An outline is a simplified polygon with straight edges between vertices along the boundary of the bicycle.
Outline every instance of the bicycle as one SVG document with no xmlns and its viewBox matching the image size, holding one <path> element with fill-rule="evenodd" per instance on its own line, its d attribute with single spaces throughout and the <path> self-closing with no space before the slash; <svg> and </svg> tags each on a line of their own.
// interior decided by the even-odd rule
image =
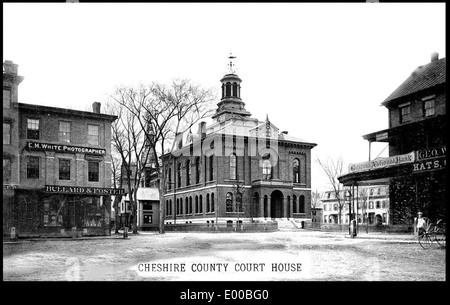
<svg viewBox="0 0 450 305">
<path fill-rule="evenodd" d="M 446 241 L 446 229 L 445 222 L 441 219 L 435 224 L 427 222 L 424 230 L 419 233 L 418 239 L 419 243 L 424 250 L 430 248 L 433 241 L 436 241 L 440 246 L 445 247 Z"/>
</svg>

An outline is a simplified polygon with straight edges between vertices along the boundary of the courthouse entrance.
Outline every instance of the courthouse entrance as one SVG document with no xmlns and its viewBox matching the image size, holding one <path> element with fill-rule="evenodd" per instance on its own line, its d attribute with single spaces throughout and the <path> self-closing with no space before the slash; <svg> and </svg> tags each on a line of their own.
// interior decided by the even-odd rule
<svg viewBox="0 0 450 305">
<path fill-rule="evenodd" d="M 282 218 L 283 216 L 283 195 L 281 191 L 277 190 L 276 190 L 271 193 L 271 211 L 270 209 L 271 214 L 271 218 Z"/>
</svg>

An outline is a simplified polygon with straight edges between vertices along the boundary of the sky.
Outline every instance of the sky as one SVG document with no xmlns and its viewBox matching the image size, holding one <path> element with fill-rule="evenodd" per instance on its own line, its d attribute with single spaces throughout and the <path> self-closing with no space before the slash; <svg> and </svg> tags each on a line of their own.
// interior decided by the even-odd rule
<svg viewBox="0 0 450 305">
<path fill-rule="evenodd" d="M 321 192 L 329 189 L 331 185 L 316 160 L 335 160 L 341 156 L 346 164 L 368 161 L 369 146 L 362 135 L 388 128 L 388 111 L 381 104 L 417 67 L 429 63 L 432 52 L 439 52 L 439 58 L 445 57 L 445 3 L 3 3 L 3 61 L 10 60 L 19 65 L 19 74 L 25 77 L 19 88 L 19 102 L 91 111 L 93 102 L 105 102 L 116 86 L 155 82 L 169 83 L 176 78 L 187 78 L 205 88 L 214 88 L 219 95 L 222 76 L 227 73 L 228 56 L 232 53 L 236 57 L 235 64 L 236 73 L 242 79 L 241 97 L 253 117 L 263 120 L 268 116 L 271 122 L 282 131 L 287 130 L 290 135 L 318 144 L 312 150 L 312 190 Z M 388 156 L 385 143 L 372 143 L 371 158 Z"/>
</svg>

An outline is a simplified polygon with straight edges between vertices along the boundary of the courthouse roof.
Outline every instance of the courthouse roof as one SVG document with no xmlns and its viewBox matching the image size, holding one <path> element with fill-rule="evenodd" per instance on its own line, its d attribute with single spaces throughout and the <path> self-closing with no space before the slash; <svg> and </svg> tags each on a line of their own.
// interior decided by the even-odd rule
<svg viewBox="0 0 450 305">
<path fill-rule="evenodd" d="M 420 91 L 433 87 L 440 84 L 445 84 L 446 80 L 446 57 L 441 59 L 435 60 L 423 66 L 419 66 L 402 84 L 383 101 L 382 105 L 386 106 L 389 102 L 411 94 Z"/>
</svg>

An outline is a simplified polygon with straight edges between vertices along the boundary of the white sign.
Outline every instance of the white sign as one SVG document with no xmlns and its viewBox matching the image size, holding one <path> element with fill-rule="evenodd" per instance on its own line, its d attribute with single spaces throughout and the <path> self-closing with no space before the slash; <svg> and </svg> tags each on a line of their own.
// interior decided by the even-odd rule
<svg viewBox="0 0 450 305">
<path fill-rule="evenodd" d="M 392 166 L 414 162 L 415 158 L 414 152 L 411 152 L 407 154 L 400 155 L 384 158 L 378 158 L 374 160 L 359 163 L 349 164 L 349 173 L 365 171 L 377 169 Z"/>
</svg>

